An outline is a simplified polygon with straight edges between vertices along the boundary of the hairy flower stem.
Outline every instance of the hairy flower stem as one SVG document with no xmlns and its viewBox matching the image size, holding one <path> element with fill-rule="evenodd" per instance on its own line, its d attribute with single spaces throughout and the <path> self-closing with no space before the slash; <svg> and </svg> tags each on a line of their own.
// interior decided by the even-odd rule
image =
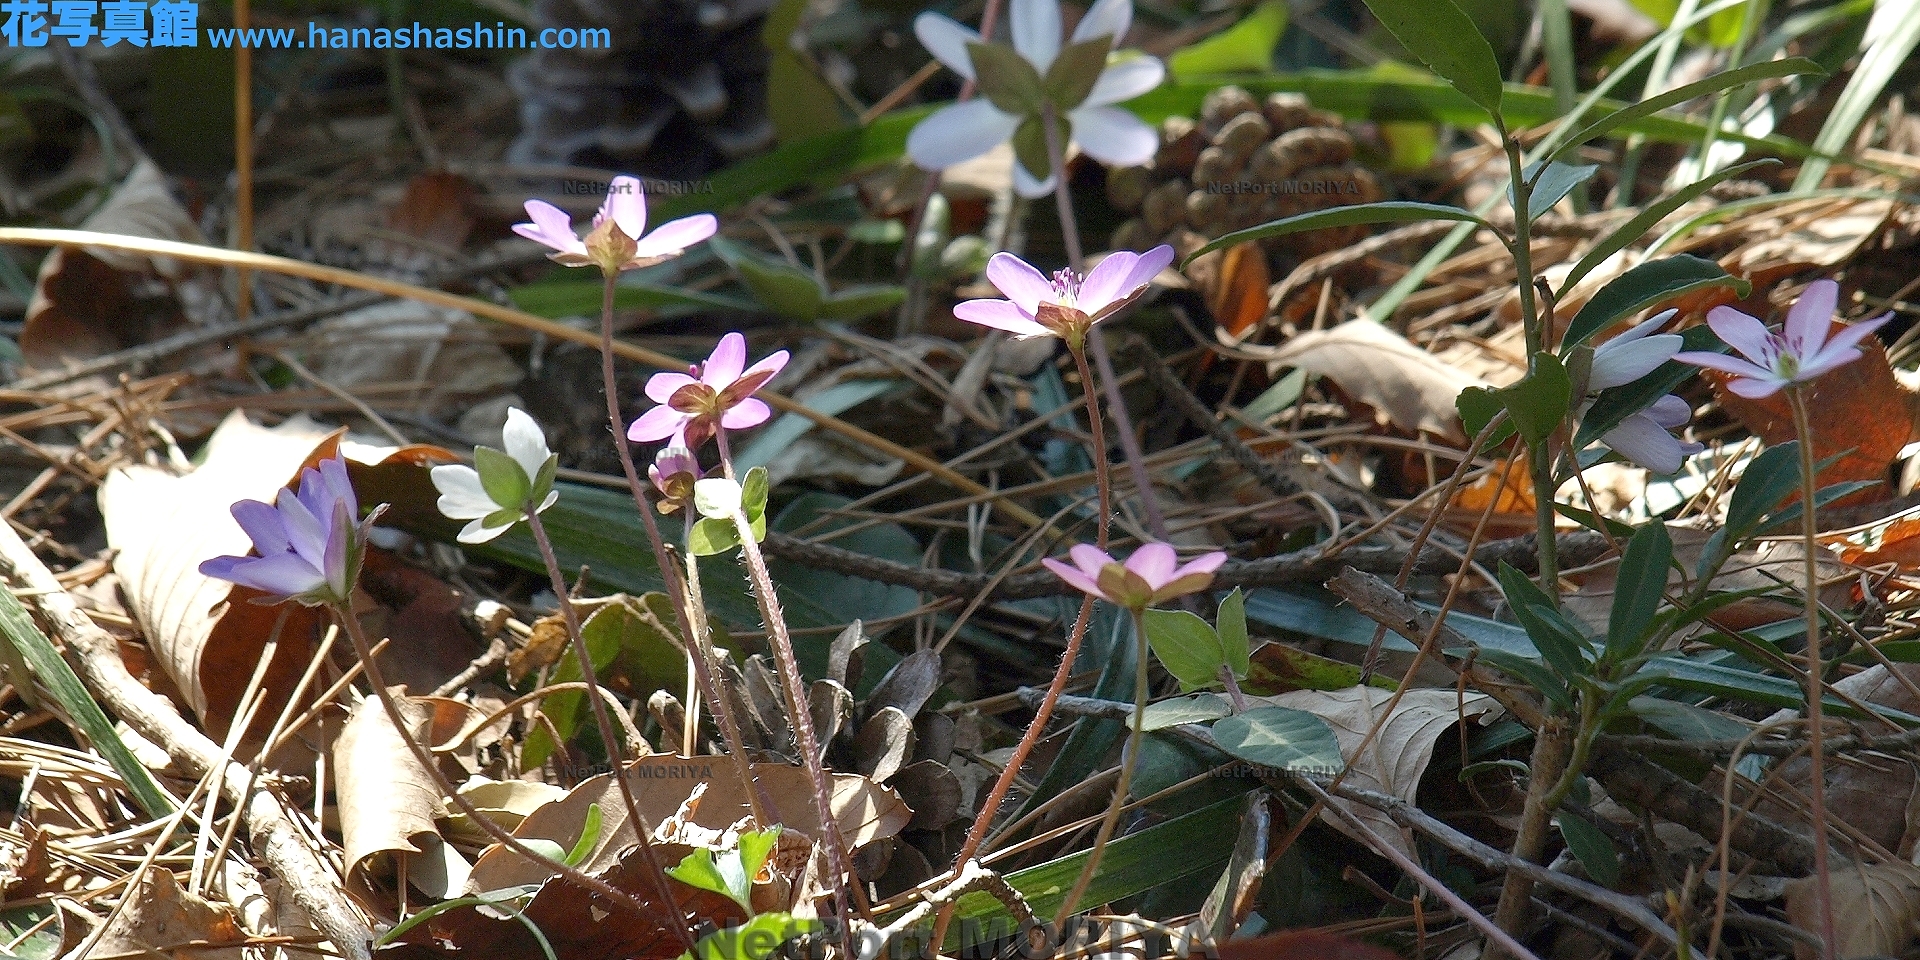
<svg viewBox="0 0 1920 960">
<path fill-rule="evenodd" d="M 1813 833 L 1816 904 L 1820 920 L 1821 960 L 1833 960 L 1837 938 L 1831 891 L 1824 777 L 1824 683 L 1821 651 L 1822 631 L 1819 616 L 1818 526 L 1814 500 L 1817 488 L 1816 455 L 1804 386 L 1794 385 L 1785 389 L 1799 443 L 1802 497 L 1801 514 L 1804 547 L 1807 701 L 1810 769 L 1809 812 Z"/>
<path fill-rule="evenodd" d="M 1146 469 L 1144 456 L 1133 430 L 1130 417 L 1119 390 L 1117 378 L 1100 328 L 1096 324 L 1087 333 L 1088 344 L 1101 377 L 1100 386 L 1113 419 L 1129 474 L 1137 490 L 1148 528 L 1156 539 L 1166 541 L 1170 539 Z M 1055 199 L 1070 271 L 1080 272 L 1083 268 L 1083 252 L 1076 219 L 1073 214 L 1064 154 L 1064 145 L 1054 110 L 1050 105 L 1043 107 L 1042 123 L 1055 184 Z M 1092 381 L 1086 379 L 1084 361 L 1076 349 L 1076 359 L 1081 360 L 1082 378 L 1090 395 Z M 1104 462 L 1106 454 L 1103 444 L 1094 454 L 1096 464 Z"/>
<path fill-rule="evenodd" d="M 692 531 L 697 518 L 688 507 L 685 518 L 685 545 L 683 552 L 686 559 L 685 597 L 687 606 L 684 616 L 695 632 L 695 646 L 688 651 L 690 659 L 697 657 L 709 666 L 710 676 L 719 676 L 717 655 L 712 643 L 710 625 L 706 617 L 700 574 L 691 543 Z M 737 746 L 730 741 L 728 752 L 739 776 L 748 787 L 747 794 L 756 822 L 763 827 L 779 822 L 779 812 L 773 808 L 771 799 L 764 797 L 761 785 L 752 776 L 743 745 Z M 731 731 L 730 736 L 736 739 L 740 737 L 738 730 L 732 727 L 732 716 L 726 705 L 709 700 L 710 706 L 724 731 Z"/>
<path fill-rule="evenodd" d="M 725 700 L 719 696 L 719 678 L 709 671 L 707 657 L 695 652 L 704 649 L 697 639 L 686 585 L 671 558 L 633 458 L 623 419 L 620 413 L 613 350 L 613 321 L 617 274 L 608 272 L 604 278 L 600 346 L 604 389 L 611 428 L 620 462 L 672 606 L 678 629 L 703 696 L 710 705 L 746 794 L 753 799 L 757 819 L 761 808 L 760 785 L 750 776 L 742 733 Z M 689 554 L 689 569 L 694 562 Z M 770 825 L 762 818 L 761 826 Z"/>
<path fill-rule="evenodd" d="M 531 848 L 477 808 L 446 777 L 430 750 L 412 733 L 388 687 L 369 642 L 349 604 L 332 605 L 333 614 L 350 641 L 364 669 L 369 682 L 395 730 L 441 794 L 494 840 L 532 862 L 553 869 L 555 873 L 616 905 L 624 905 L 649 924 L 659 919 L 659 910 L 650 909 L 646 901 Z M 651 879 L 672 920 L 673 935 L 691 952 L 695 943 L 664 874 L 655 872 Z"/>
<path fill-rule="evenodd" d="M 1074 913 L 1096 874 L 1106 847 L 1112 837 L 1127 799 L 1143 738 L 1144 712 L 1149 694 L 1148 677 L 1149 651 L 1142 609 L 1133 609 L 1131 615 L 1136 641 L 1135 700 L 1124 758 L 1114 795 L 1105 812 L 1087 860 L 1058 911 L 1054 923 L 1057 928 L 1063 929 L 1066 922 Z"/>
<path fill-rule="evenodd" d="M 807 693 L 768 566 L 756 540 L 752 524 L 743 510 L 735 510 L 732 519 L 740 541 L 741 555 L 753 593 L 761 611 L 776 665 L 783 683 L 797 747 L 814 788 L 814 799 L 823 832 L 830 875 L 827 881 L 833 892 L 837 916 L 845 923 L 849 918 L 847 886 L 857 882 L 845 843 L 831 808 L 832 785 L 822 763 L 821 750 L 812 721 Z M 723 464 L 729 477 L 733 476 L 732 461 L 724 429 L 716 434 Z"/>
<path fill-rule="evenodd" d="M 639 809 L 626 775 L 624 750 L 608 715 L 577 611 L 572 604 L 564 578 L 549 537 L 537 512 L 529 509 L 526 513 L 530 529 L 548 572 L 569 636 L 571 646 L 588 689 L 588 699 L 631 825 L 638 837 L 642 858 L 649 874 L 657 876 L 661 892 L 679 914 L 666 883 L 666 875 L 651 842 L 652 828 Z"/>
</svg>

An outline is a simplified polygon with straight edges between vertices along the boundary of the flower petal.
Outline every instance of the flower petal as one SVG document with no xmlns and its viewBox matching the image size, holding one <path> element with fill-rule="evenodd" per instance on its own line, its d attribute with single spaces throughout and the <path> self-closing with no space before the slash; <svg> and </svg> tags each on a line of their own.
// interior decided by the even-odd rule
<svg viewBox="0 0 1920 960">
<path fill-rule="evenodd" d="M 326 530 L 317 519 L 290 489 L 282 488 L 279 492 L 275 506 L 281 516 L 292 552 L 300 556 L 317 570 L 324 557 Z"/>
<path fill-rule="evenodd" d="M 916 125 L 909 133 L 906 148 L 908 156 L 921 168 L 934 171 L 943 170 L 986 153 L 1011 137 L 1021 122 L 1020 118 L 1002 111 L 983 97 L 942 108 Z"/>
<path fill-rule="evenodd" d="M 1082 310 L 1096 317 L 1101 317 L 1129 301 L 1146 287 L 1173 260 L 1174 252 L 1170 246 L 1163 244 L 1139 255 L 1124 250 L 1110 255 L 1094 268 L 1082 284 L 1079 301 Z"/>
<path fill-rule="evenodd" d="M 1677 396 L 1669 394 L 1658 399 L 1643 412 L 1663 428 L 1672 429 L 1682 426 L 1691 418 L 1692 412 L 1690 405 L 1684 400 Z"/>
<path fill-rule="evenodd" d="M 1105 595 L 1094 578 L 1090 577 L 1074 567 L 1053 558 L 1042 558 L 1041 563 L 1071 587 L 1097 598 L 1106 599 Z"/>
<path fill-rule="evenodd" d="M 968 80 L 974 80 L 976 76 L 967 47 L 969 43 L 983 43 L 980 34 L 943 15 L 924 11 L 914 20 L 914 33 L 921 43 L 936 60 Z"/>
<path fill-rule="evenodd" d="M 1011 0 L 1010 23 L 1013 47 L 1022 57 L 1031 63 L 1044 78 L 1061 48 L 1062 22 L 1058 0 Z"/>
<path fill-rule="evenodd" d="M 1159 137 L 1155 130 L 1129 111 L 1114 107 L 1090 107 L 1082 106 L 1069 114 L 1072 123 L 1074 140 L 1086 154 L 1110 166 L 1134 166 L 1143 164 L 1156 155 L 1159 148 Z"/>
<path fill-rule="evenodd" d="M 1726 382 L 1727 389 L 1736 395 L 1750 399 L 1759 399 L 1773 395 L 1789 382 L 1777 377 L 1766 379 L 1738 377 Z"/>
<path fill-rule="evenodd" d="M 758 378 L 763 383 L 775 377 L 789 361 L 791 355 L 785 350 L 778 350 L 754 364 L 741 373 L 736 382 Z"/>
<path fill-rule="evenodd" d="M 1173 579 L 1178 563 L 1177 554 L 1172 546 L 1159 542 L 1145 543 L 1129 557 L 1125 565 L 1126 569 L 1138 575 L 1153 589 L 1157 589 Z"/>
<path fill-rule="evenodd" d="M 1034 199 L 1051 194 L 1055 187 L 1055 178 L 1051 174 L 1043 179 L 1037 178 L 1026 170 L 1024 166 L 1016 159 L 1012 167 L 1013 182 L 1016 193 L 1025 199 Z"/>
<path fill-rule="evenodd" d="M 1827 339 L 1836 312 L 1838 299 L 1838 283 L 1824 279 L 1810 284 L 1789 310 L 1784 326 L 1785 339 L 1795 354 L 1803 360 L 1818 352 Z"/>
<path fill-rule="evenodd" d="M 532 223 L 514 225 L 513 229 L 521 236 L 542 244 L 563 253 L 586 254 L 585 246 L 573 229 L 570 216 L 566 212 L 551 204 L 540 200 L 529 200 L 523 205 Z"/>
<path fill-rule="evenodd" d="M 319 471 L 331 489 L 331 497 L 347 504 L 349 515 L 358 520 L 358 505 L 344 459 L 337 457 L 319 463 Z"/>
<path fill-rule="evenodd" d="M 525 472 L 529 483 L 536 479 L 551 453 L 540 426 L 525 412 L 517 408 L 509 408 L 506 422 L 503 428 L 503 441 L 506 453 L 519 464 Z"/>
<path fill-rule="evenodd" d="M 1130 26 L 1133 11 L 1132 0 L 1097 0 L 1077 24 L 1071 38 L 1072 42 L 1077 44 L 1102 36 L 1110 36 L 1115 47 L 1121 43 Z"/>
<path fill-rule="evenodd" d="M 1054 298 L 1054 286 L 1041 271 L 1012 253 L 1000 251 L 990 259 L 985 272 L 988 279 L 1028 316 L 1034 314 L 1041 303 Z"/>
<path fill-rule="evenodd" d="M 281 553 L 269 557 L 249 558 L 217 558 L 204 562 L 200 569 L 203 574 L 257 589 L 276 596 L 290 597 L 306 593 L 324 584 L 325 580 L 318 568 L 292 553 Z M 222 565 L 221 560 L 233 561 Z"/>
<path fill-rule="evenodd" d="M 639 179 L 626 175 L 614 177 L 609 185 L 608 195 L 601 208 L 601 216 L 611 216 L 620 229 L 629 239 L 637 241 L 644 235 L 647 219 L 644 186 Z"/>
<path fill-rule="evenodd" d="M 1588 384 L 1588 391 L 1597 391 L 1633 382 L 1648 374 L 1672 358 L 1683 346 L 1683 338 L 1674 334 L 1660 334 L 1621 342 L 1619 338 L 1602 345 L 1593 355 Z"/>
<path fill-rule="evenodd" d="M 336 503 L 331 518 L 321 568 L 333 599 L 345 600 L 350 597 L 353 586 L 352 579 L 355 552 L 360 549 L 356 541 L 355 517 L 349 505 L 343 501 Z"/>
<path fill-rule="evenodd" d="M 649 410 L 631 424 L 628 430 L 628 438 L 634 442 L 656 442 L 674 435 L 692 418 L 663 404 Z"/>
<path fill-rule="evenodd" d="M 259 501 L 243 500 L 231 504 L 230 513 L 250 538 L 256 551 L 263 556 L 291 551 L 291 547 L 280 514 L 270 505 Z"/>
<path fill-rule="evenodd" d="M 1079 109 L 1103 107 L 1125 102 L 1159 87 L 1165 78 L 1165 66 L 1158 58 L 1141 54 L 1106 67 L 1098 77 L 1086 100 L 1080 104 Z"/>
<path fill-rule="evenodd" d="M 1686 445 L 1672 436 L 1649 416 L 1642 413 L 1630 416 L 1602 437 L 1602 443 L 1631 461 L 1659 475 L 1673 474 L 1679 470 L 1686 454 Z"/>
<path fill-rule="evenodd" d="M 1811 356 L 1803 357 L 1798 378 L 1804 381 L 1814 378 L 1830 370 L 1864 356 L 1857 346 L 1892 318 L 1890 313 L 1872 320 L 1845 326 Z"/>
<path fill-rule="evenodd" d="M 750 397 L 742 400 L 723 413 L 720 422 L 722 427 L 729 430 L 739 430 L 751 428 L 765 422 L 772 414 L 767 404 L 759 399 Z"/>
<path fill-rule="evenodd" d="M 1183 577 L 1199 574 L 1211 574 L 1224 564 L 1227 559 L 1227 554 L 1223 551 L 1214 551 L 1196 558 L 1179 568 L 1176 572 L 1176 576 Z"/>
<path fill-rule="evenodd" d="M 1101 571 L 1116 562 L 1110 554 L 1091 544 L 1074 544 L 1069 551 L 1069 556 L 1079 570 L 1091 578 L 1097 578 Z"/>
<path fill-rule="evenodd" d="M 1678 361 L 1743 377 L 1763 379 L 1779 379 L 1772 369 L 1762 367 L 1737 357 L 1717 353 L 1701 351 L 1687 351 L 1674 354 L 1673 358 Z"/>
<path fill-rule="evenodd" d="M 677 391 L 690 384 L 699 382 L 688 374 L 676 372 L 664 372 L 653 375 L 645 385 L 644 392 L 648 398 L 662 404 L 667 403 Z"/>
<path fill-rule="evenodd" d="M 737 332 L 729 332 L 722 337 L 707 360 L 701 367 L 700 380 L 718 391 L 722 390 L 739 378 L 745 366 L 747 352 L 745 337 Z"/>
<path fill-rule="evenodd" d="M 441 514 L 451 519 L 472 519 L 501 509 L 485 491 L 475 468 L 456 464 L 435 466 L 430 472 L 430 479 L 440 496 L 436 505 Z"/>
<path fill-rule="evenodd" d="M 711 214 L 700 214 L 678 219 L 663 225 L 639 241 L 636 247 L 635 259 L 649 259 L 677 255 L 689 247 L 713 236 L 717 231 L 717 219 Z"/>
<path fill-rule="evenodd" d="M 979 299 L 959 303 L 952 310 L 957 319 L 1007 331 L 1021 338 L 1053 336 L 1054 332 L 1034 320 L 1012 301 Z"/>
<path fill-rule="evenodd" d="M 1772 369 L 1777 358 L 1777 349 L 1764 324 L 1756 318 L 1726 306 L 1718 306 L 1709 311 L 1708 323 L 1713 332 L 1747 359 L 1767 369 Z"/>
</svg>

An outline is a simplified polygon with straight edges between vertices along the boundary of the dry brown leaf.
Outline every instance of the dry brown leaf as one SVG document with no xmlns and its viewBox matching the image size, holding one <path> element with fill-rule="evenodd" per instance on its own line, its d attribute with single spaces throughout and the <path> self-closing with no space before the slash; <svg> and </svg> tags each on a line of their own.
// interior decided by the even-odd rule
<svg viewBox="0 0 1920 960">
<path fill-rule="evenodd" d="M 475 224 L 471 206 L 482 190 L 474 181 L 457 174 L 441 171 L 430 171 L 416 176 L 408 182 L 402 198 L 388 213 L 388 226 L 448 252 L 457 252 L 464 244 Z"/>
<path fill-rule="evenodd" d="M 1421 778 L 1443 733 L 1462 719 L 1477 718 L 1484 725 L 1497 717 L 1501 709 L 1491 697 L 1476 693 L 1460 699 L 1454 690 L 1439 689 L 1407 689 L 1364 755 L 1354 759 L 1352 755 L 1373 727 L 1393 692 L 1372 687 L 1354 687 L 1338 691 L 1301 690 L 1261 699 L 1273 705 L 1309 712 L 1327 721 L 1344 755 L 1350 758 L 1346 781 L 1349 785 L 1392 795 L 1413 804 Z M 1408 854 L 1414 854 L 1398 826 L 1386 813 L 1345 800 L 1335 799 L 1375 832 Z M 1345 821 L 1323 813 L 1327 822 L 1348 835 L 1352 833 Z"/>
<path fill-rule="evenodd" d="M 1408 432 L 1424 432 L 1464 441 L 1454 401 L 1467 386 L 1485 386 L 1483 381 L 1459 372 L 1383 325 L 1363 318 L 1327 330 L 1304 333 L 1266 355 L 1270 376 L 1277 376 L 1282 368 L 1296 367 L 1329 379 L 1349 397 L 1373 408 L 1379 421 L 1388 422 Z"/>
<path fill-rule="evenodd" d="M 1268 292 L 1271 280 L 1264 253 L 1258 243 L 1246 242 L 1226 250 L 1216 286 L 1207 292 L 1208 304 L 1217 322 L 1229 336 L 1237 340 L 1249 329 L 1266 317 L 1268 309 Z"/>
<path fill-rule="evenodd" d="M 317 324 L 303 339 L 305 362 L 319 378 L 338 388 L 384 388 L 387 406 L 410 405 L 414 413 L 454 422 L 479 399 L 500 393 L 516 385 L 524 376 L 521 367 L 510 359 L 478 320 L 464 311 L 407 301 L 394 301 L 356 310 Z M 497 429 L 505 418 L 499 411 L 490 426 Z M 475 437 L 493 443 L 495 438 Z"/>
<path fill-rule="evenodd" d="M 436 820 L 445 815 L 446 806 L 427 770 L 423 769 L 390 720 L 378 698 L 371 697 L 361 701 L 351 713 L 333 747 L 336 795 L 349 891 L 358 897 L 364 907 L 385 913 L 396 902 L 386 881 L 396 859 L 429 859 L 440 854 L 441 845 Z M 415 737 L 430 737 L 431 706 L 403 697 L 397 702 Z"/>
<path fill-rule="evenodd" d="M 180 887 L 170 870 L 156 866 L 150 867 L 128 895 L 128 901 L 83 957 L 77 949 L 62 960 L 82 960 L 86 957 L 151 956 L 155 950 L 163 956 L 190 955 L 199 960 L 243 960 L 244 953 L 239 944 L 247 938 L 225 906 L 217 906 Z M 216 945 L 211 948 L 188 946 L 196 943 Z M 235 943 L 233 947 L 219 948 L 218 944 Z"/>
<path fill-rule="evenodd" d="M 1829 268 L 1849 261 L 1865 242 L 1879 234 L 1896 207 L 1896 201 L 1889 199 L 1842 200 L 1835 207 L 1811 215 L 1804 207 L 1763 221 L 1745 224 L 1746 232 L 1757 239 L 1746 245 L 1730 258 L 1734 263 L 1729 272 L 1740 273 L 1742 268 L 1791 264 L 1802 270 L 1808 267 Z"/>
<path fill-rule="evenodd" d="M 1906 837 L 1920 826 L 1909 821 L 1914 793 L 1919 784 L 1913 763 L 1904 757 L 1864 752 L 1826 759 L 1826 807 L 1829 817 L 1850 824 L 1862 834 L 1890 851 L 1906 851 Z M 1920 702 L 1908 685 L 1920 686 L 1920 665 L 1898 663 L 1899 677 L 1879 664 L 1831 683 L 1831 692 L 1888 710 L 1911 713 L 1920 710 Z M 1809 789 L 1811 764 L 1804 756 L 1782 761 L 1778 774 L 1780 784 L 1803 798 Z M 1785 823 L 1805 823 L 1804 808 L 1790 809 L 1773 801 L 1770 795 L 1761 808 L 1767 815 Z M 1762 722 L 1772 727 L 1793 720 L 1799 711 L 1781 709 Z"/>
<path fill-rule="evenodd" d="M 1830 873 L 1830 891 L 1837 941 L 1833 946 L 1833 955 L 1841 960 L 1859 957 L 1904 955 L 1915 940 L 1916 922 L 1920 922 L 1920 868 L 1901 863 L 1838 865 Z M 1819 937 L 1822 926 L 1816 903 L 1815 878 L 1809 877 L 1794 881 L 1786 890 L 1786 912 L 1790 923 Z M 1798 960 L 1811 960 L 1819 954 L 1808 945 L 1796 940 L 1795 947 Z"/>
</svg>

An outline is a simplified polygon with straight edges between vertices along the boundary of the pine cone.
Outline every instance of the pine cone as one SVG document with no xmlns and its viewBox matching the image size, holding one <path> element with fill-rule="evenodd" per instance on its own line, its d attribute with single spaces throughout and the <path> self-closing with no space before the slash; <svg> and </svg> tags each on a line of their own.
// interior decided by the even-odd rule
<svg viewBox="0 0 1920 960">
<path fill-rule="evenodd" d="M 1199 119 L 1171 117 L 1162 125 L 1160 151 L 1148 166 L 1112 170 L 1107 177 L 1107 195 L 1117 210 L 1135 215 L 1116 230 L 1111 241 L 1114 248 L 1142 250 L 1166 241 L 1184 256 L 1214 237 L 1274 220 L 1328 207 L 1379 201 L 1385 194 L 1371 171 L 1354 161 L 1356 144 L 1339 115 L 1313 108 L 1302 94 L 1274 93 L 1263 104 L 1242 88 L 1230 86 L 1213 90 L 1204 101 Z M 1289 235 L 1261 242 L 1272 261 L 1303 259 L 1355 243 L 1367 235 L 1366 227 L 1354 226 Z"/>
<path fill-rule="evenodd" d="M 522 58 L 508 71 L 509 84 L 521 99 L 521 133 L 507 152 L 509 162 L 528 164 L 573 164 L 631 171 L 661 178 L 694 178 L 771 146 L 774 131 L 766 112 L 766 84 L 769 56 L 759 37 L 770 0 L 534 0 L 535 28 L 604 28 L 610 35 L 613 49 L 539 49 Z"/>
</svg>

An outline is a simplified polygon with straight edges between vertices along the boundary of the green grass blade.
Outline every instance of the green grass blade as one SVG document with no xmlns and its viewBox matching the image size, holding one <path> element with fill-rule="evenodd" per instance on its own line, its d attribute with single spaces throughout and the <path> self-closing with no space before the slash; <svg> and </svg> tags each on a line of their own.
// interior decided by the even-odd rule
<svg viewBox="0 0 1920 960">
<path fill-rule="evenodd" d="M 1666 109 L 1703 96 L 1713 95 L 1734 87 L 1766 79 L 1824 73 L 1817 63 L 1803 58 L 1797 57 L 1751 65 L 1711 76 L 1611 112 L 1581 128 L 1556 147 L 1554 157 L 1558 158 L 1585 143 L 1633 123 L 1653 116 Z M 1715 133 L 1710 126 L 1702 124 L 1704 131 Z"/>
<path fill-rule="evenodd" d="M 1920 0 L 1883 0 L 1876 6 L 1868 33 L 1871 40 L 1859 64 L 1835 103 L 1812 146 L 1822 154 L 1837 155 L 1846 150 L 1861 122 L 1876 103 L 1889 82 L 1920 42 Z M 1809 190 L 1819 186 L 1831 165 L 1825 156 L 1814 156 L 1804 163 L 1793 185 L 1794 191 Z"/>
</svg>

